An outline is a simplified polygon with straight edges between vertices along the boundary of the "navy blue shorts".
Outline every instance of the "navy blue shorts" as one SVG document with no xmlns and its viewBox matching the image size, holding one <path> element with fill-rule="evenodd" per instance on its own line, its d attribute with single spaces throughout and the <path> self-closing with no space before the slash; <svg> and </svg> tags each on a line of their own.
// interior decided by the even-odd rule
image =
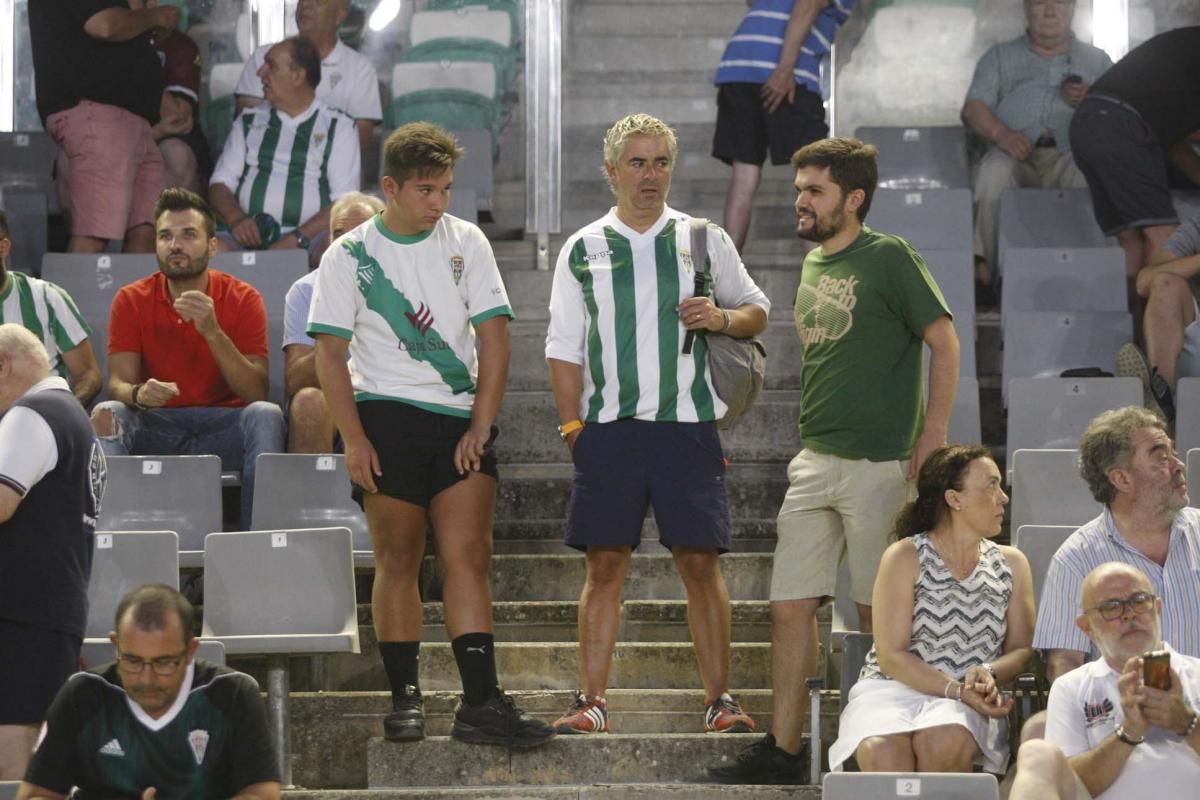
<svg viewBox="0 0 1200 800">
<path fill-rule="evenodd" d="M 80 669 L 79 660 L 81 638 L 70 633 L 38 627 L 0 618 L 0 725 L 33 725 L 43 723 L 47 711 L 56 694 L 69 677 Z"/>
<path fill-rule="evenodd" d="M 712 549 L 722 553 L 730 549 L 730 521 L 725 482 L 726 467 L 715 423 L 672 423 L 628 419 L 607 423 L 586 425 L 576 440 L 574 450 L 575 471 L 564 543 L 582 551 L 591 546 L 639 546 L 646 509 L 653 508 L 663 546 Z"/>
</svg>

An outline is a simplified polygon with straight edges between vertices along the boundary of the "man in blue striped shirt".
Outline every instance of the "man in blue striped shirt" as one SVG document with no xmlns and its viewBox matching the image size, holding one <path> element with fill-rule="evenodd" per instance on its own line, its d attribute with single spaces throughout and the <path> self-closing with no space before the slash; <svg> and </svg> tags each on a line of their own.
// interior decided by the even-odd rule
<svg viewBox="0 0 1200 800">
<path fill-rule="evenodd" d="M 723 52 L 714 80 L 718 87 L 718 115 L 712 155 L 734 168 L 725 203 L 723 226 L 741 252 L 750 225 L 753 202 L 768 151 L 773 165 L 787 164 L 796 149 L 828 135 L 819 77 L 821 60 L 830 51 L 838 29 L 848 17 L 855 0 L 747 0 L 749 10 Z"/>
<path fill-rule="evenodd" d="M 1079 598 L 1084 577 L 1103 562 L 1119 561 L 1133 565 L 1147 575 L 1157 596 L 1163 598 L 1162 637 L 1185 655 L 1200 656 L 1200 510 L 1189 507 L 1185 469 L 1160 417 L 1138 406 L 1107 411 L 1095 418 L 1080 439 L 1081 473 L 1096 500 L 1106 505 L 1101 515 L 1072 534 L 1053 557 L 1043 587 L 1033 646 L 1046 652 L 1046 673 L 1051 681 L 1096 656 L 1098 652 L 1075 622 L 1079 614 Z"/>
</svg>

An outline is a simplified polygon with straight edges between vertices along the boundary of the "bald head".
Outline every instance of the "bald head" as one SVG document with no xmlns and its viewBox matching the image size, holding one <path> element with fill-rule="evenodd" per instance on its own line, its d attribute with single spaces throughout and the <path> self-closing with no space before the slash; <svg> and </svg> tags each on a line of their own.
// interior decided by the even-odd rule
<svg viewBox="0 0 1200 800">
<path fill-rule="evenodd" d="M 1121 562 L 1108 562 L 1097 567 L 1087 575 L 1082 585 L 1081 593 L 1082 607 L 1086 609 L 1093 607 L 1112 596 L 1110 587 L 1121 586 L 1131 586 L 1133 591 L 1154 592 L 1153 587 L 1146 575 L 1134 566 Z"/>
<path fill-rule="evenodd" d="M 1076 620 L 1077 625 L 1097 647 L 1107 663 L 1118 672 L 1123 670 L 1128 660 L 1160 645 L 1160 616 L 1162 609 L 1162 600 L 1154 596 L 1154 588 L 1147 576 L 1135 567 L 1124 563 L 1110 562 L 1096 567 L 1084 580 L 1081 592 L 1082 612 Z"/>
<path fill-rule="evenodd" d="M 0 412 L 5 411 L 32 386 L 49 376 L 48 354 L 38 338 L 22 326 L 12 323 L 0 324 Z"/>
</svg>

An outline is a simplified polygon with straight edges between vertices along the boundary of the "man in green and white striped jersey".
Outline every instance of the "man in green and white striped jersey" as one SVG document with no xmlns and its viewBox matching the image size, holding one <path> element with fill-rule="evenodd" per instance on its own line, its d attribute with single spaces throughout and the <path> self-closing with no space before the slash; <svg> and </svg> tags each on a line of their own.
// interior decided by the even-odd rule
<svg viewBox="0 0 1200 800">
<path fill-rule="evenodd" d="M 322 103 L 315 95 L 322 67 L 314 44 L 304 37 L 289 37 L 271 48 L 260 71 L 267 103 L 244 110 L 235 121 L 209 184 L 210 202 L 228 232 L 218 234 L 220 250 L 301 248 L 318 258 L 326 241 L 330 207 L 342 194 L 359 189 L 361 160 L 354 121 L 347 115 Z M 278 241 L 264 240 L 265 230 L 258 224 L 265 213 L 278 223 Z"/>
<path fill-rule="evenodd" d="M 34 333 L 46 348 L 51 374 L 67 379 L 76 397 L 85 407 L 101 389 L 102 379 L 90 340 L 91 332 L 71 297 L 57 285 L 11 270 L 8 261 L 12 246 L 7 217 L 0 209 L 0 323 L 17 323 Z"/>
<path fill-rule="evenodd" d="M 559 432 L 570 450 L 576 468 L 565 543 L 587 553 L 587 575 L 580 606 L 581 686 L 574 704 L 555 725 L 560 734 L 608 731 L 607 707 L 603 697 L 619 625 L 621 588 L 649 506 L 653 506 L 661 543 L 671 551 L 687 590 L 689 622 L 706 695 L 705 730 L 748 733 L 755 725 L 729 695 L 730 603 L 717 558 L 730 547 L 730 522 L 725 485 L 725 462 L 715 424 L 727 409 L 713 389 L 707 366 L 707 336 L 752 336 L 765 329 L 770 303 L 747 273 L 728 234 L 710 224 L 705 254 L 692 253 L 688 216 L 665 205 L 678 146 L 673 129 L 646 114 L 633 114 L 617 122 L 604 137 L 604 170 L 618 203 L 604 216 L 572 235 L 560 252 L 553 283 L 546 354 L 560 420 Z M 695 262 L 702 257 L 709 262 L 706 291 L 695 297 Z M 683 352 L 688 332 L 697 332 L 690 353 Z"/>
</svg>

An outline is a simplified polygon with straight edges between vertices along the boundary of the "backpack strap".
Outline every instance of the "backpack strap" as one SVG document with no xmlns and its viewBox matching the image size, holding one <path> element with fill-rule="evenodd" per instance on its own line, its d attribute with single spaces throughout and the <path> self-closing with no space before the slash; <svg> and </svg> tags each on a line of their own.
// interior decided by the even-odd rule
<svg viewBox="0 0 1200 800">
<path fill-rule="evenodd" d="M 691 244 L 691 258 L 694 275 L 694 296 L 705 296 L 706 292 L 705 278 L 707 273 L 707 234 L 708 220 L 704 218 L 690 218 L 688 222 Z M 686 335 L 682 351 L 683 354 L 691 354 L 696 332 L 695 330 L 689 330 Z"/>
</svg>

